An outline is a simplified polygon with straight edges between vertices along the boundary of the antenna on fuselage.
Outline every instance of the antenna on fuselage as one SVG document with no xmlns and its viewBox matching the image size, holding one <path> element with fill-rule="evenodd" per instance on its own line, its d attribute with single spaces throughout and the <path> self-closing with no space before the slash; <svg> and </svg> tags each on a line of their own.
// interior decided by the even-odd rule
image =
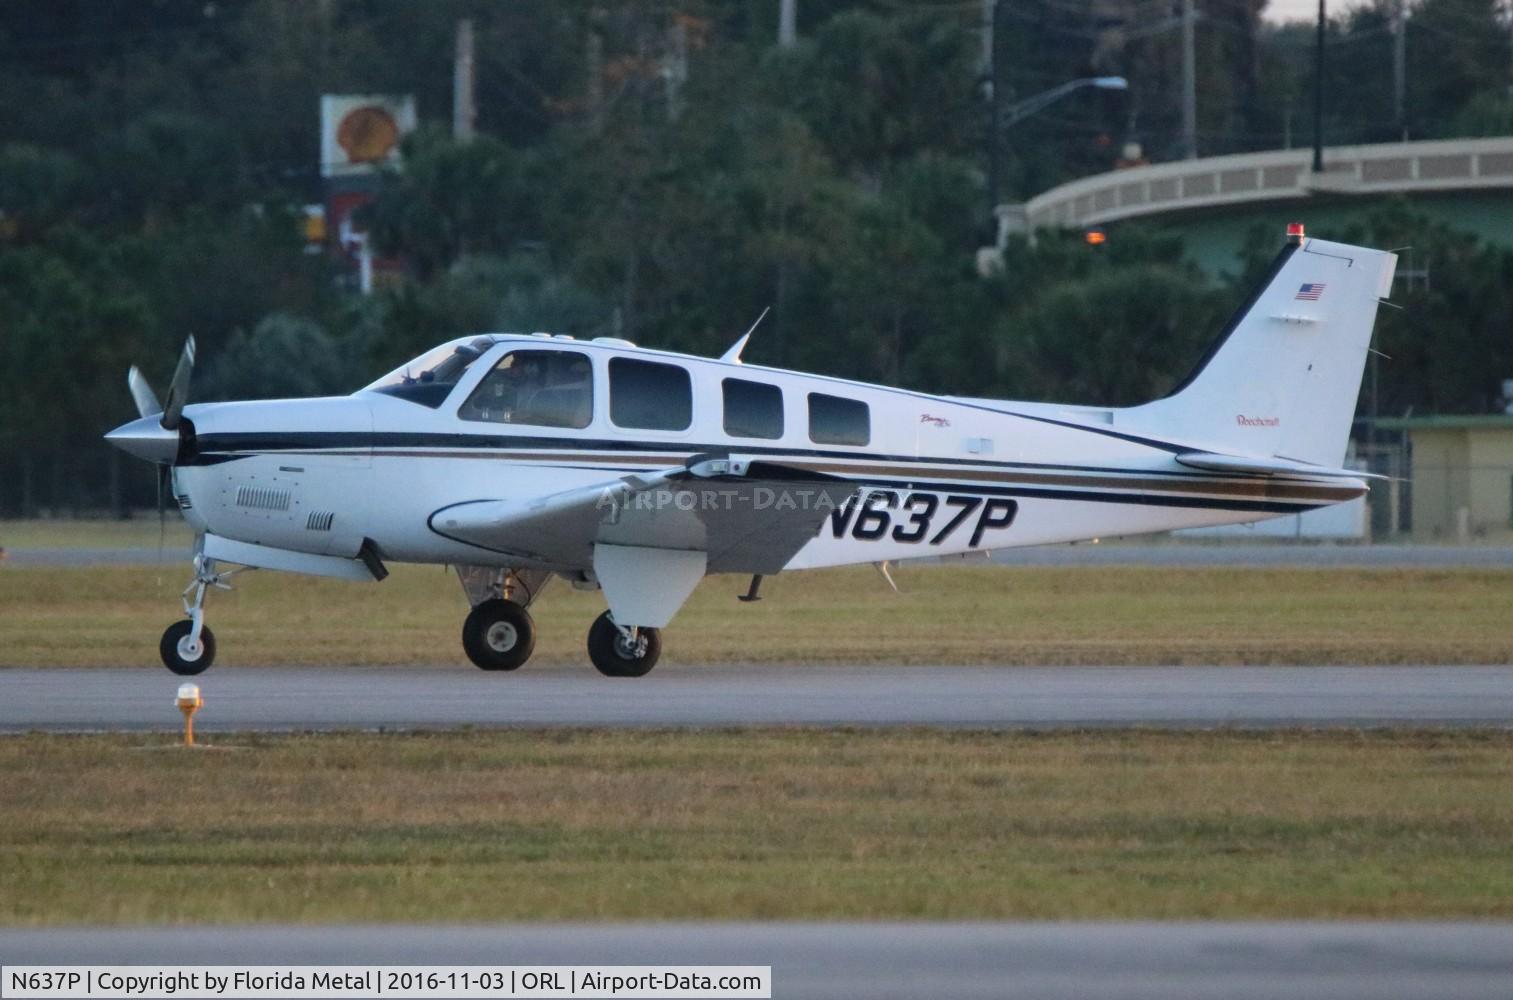
<svg viewBox="0 0 1513 1000">
<path fill-rule="evenodd" d="M 736 341 L 719 359 L 720 361 L 737 364 L 741 363 L 741 354 L 751 335 L 771 310 L 771 306 L 767 306 L 745 334 Z"/>
</svg>

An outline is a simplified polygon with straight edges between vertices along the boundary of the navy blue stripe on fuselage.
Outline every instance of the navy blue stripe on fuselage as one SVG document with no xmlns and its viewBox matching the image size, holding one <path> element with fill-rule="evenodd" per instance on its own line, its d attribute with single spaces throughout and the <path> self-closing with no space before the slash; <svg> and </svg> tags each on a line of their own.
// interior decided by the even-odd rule
<svg viewBox="0 0 1513 1000">
<path fill-rule="evenodd" d="M 384 453 L 378 449 L 422 448 L 485 451 L 611 451 L 633 453 L 668 453 L 686 456 L 703 453 L 730 453 L 948 465 L 1003 470 L 1037 470 L 1125 474 L 1148 471 L 1114 467 L 1015 462 L 978 459 L 899 455 L 874 452 L 795 448 L 742 442 L 701 443 L 635 440 L 563 438 L 559 437 L 473 434 L 452 432 L 285 432 L 268 434 L 214 433 L 198 436 L 196 454 L 181 465 L 209 464 L 241 455 L 345 449 L 371 449 L 376 457 Z M 1159 475 L 1197 480 L 1213 479 L 1212 473 L 1184 470 L 1162 470 Z"/>
<path fill-rule="evenodd" d="M 887 490 L 971 494 L 1150 506 L 1266 513 L 1296 513 L 1324 506 L 1316 503 L 1267 500 L 1243 500 L 1154 493 L 1126 493 L 1101 490 L 1085 490 L 1032 487 L 1001 487 L 962 481 L 940 482 L 868 478 L 857 481 L 861 486 Z"/>
</svg>

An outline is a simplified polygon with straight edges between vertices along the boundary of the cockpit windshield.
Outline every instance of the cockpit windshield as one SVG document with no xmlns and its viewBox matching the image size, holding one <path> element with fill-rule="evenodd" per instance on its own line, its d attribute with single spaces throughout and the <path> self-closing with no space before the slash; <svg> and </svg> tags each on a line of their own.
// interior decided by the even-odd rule
<svg viewBox="0 0 1513 1000">
<path fill-rule="evenodd" d="M 364 387 L 364 391 L 376 391 L 433 408 L 439 407 L 474 361 L 491 348 L 497 340 L 491 336 L 478 336 L 455 340 L 437 347 Z"/>
</svg>

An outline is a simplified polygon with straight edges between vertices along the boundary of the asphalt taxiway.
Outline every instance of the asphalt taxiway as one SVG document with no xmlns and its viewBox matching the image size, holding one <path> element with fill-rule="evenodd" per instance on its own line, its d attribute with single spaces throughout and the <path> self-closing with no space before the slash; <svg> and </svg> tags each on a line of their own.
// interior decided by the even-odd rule
<svg viewBox="0 0 1513 1000">
<path fill-rule="evenodd" d="M 1081 566 L 1209 567 L 1426 568 L 1513 568 L 1513 545 L 1470 545 L 1229 543 L 1182 542 L 1158 543 L 1063 544 L 996 550 L 984 558 L 949 557 L 938 561 L 949 563 L 991 563 L 999 565 L 1064 567 Z M 176 547 L 10 548 L 4 562 L 11 568 L 145 565 L 170 567 L 187 573 L 190 551 Z"/>
<path fill-rule="evenodd" d="M 1353 923 L 1178 924 L 1170 923 L 1056 924 L 731 924 L 288 927 L 0 930 L 0 961 L 17 965 L 95 964 L 294 965 L 771 965 L 774 997 L 835 998 L 943 998 L 1088 997 L 1175 1000 L 1194 997 L 1372 1000 L 1508 996 L 1513 982 L 1513 925 L 1438 923 L 1411 924 Z"/>
<path fill-rule="evenodd" d="M 1088 726 L 1211 727 L 1513 726 L 1513 666 L 1094 667 L 695 665 L 669 663 L 641 679 L 609 679 L 583 667 L 528 666 L 513 674 L 487 673 L 466 666 L 414 668 L 217 666 L 196 679 L 206 700 L 196 722 L 201 732 L 242 730 L 404 729 L 466 727 L 708 727 L 786 725 L 924 726 L 1027 728 Z M 56 730 L 65 731 L 172 729 L 181 725 L 171 700 L 181 679 L 156 666 L 131 668 L 0 669 L 0 731 Z"/>
</svg>

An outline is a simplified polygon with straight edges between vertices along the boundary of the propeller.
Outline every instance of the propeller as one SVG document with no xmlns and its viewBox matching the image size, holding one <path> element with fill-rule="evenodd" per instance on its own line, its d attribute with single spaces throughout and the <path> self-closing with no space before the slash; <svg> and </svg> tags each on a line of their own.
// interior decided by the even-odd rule
<svg viewBox="0 0 1513 1000">
<path fill-rule="evenodd" d="M 195 361 L 196 345 L 194 337 L 190 334 L 187 338 L 170 383 L 166 404 L 162 412 L 161 424 L 165 429 L 176 430 L 180 425 L 182 411 L 188 397 L 192 372 Z"/>
<path fill-rule="evenodd" d="M 163 409 L 154 392 L 141 372 L 136 366 L 132 366 L 128 373 L 128 386 L 140 416 L 144 418 L 161 414 Z"/>
<path fill-rule="evenodd" d="M 105 436 L 109 442 L 133 455 L 164 466 L 170 466 L 179 454 L 183 429 L 183 409 L 187 402 L 196 352 L 195 338 L 191 335 L 186 340 L 169 386 L 166 405 L 162 404 L 137 366 L 130 367 L 127 378 L 128 387 L 140 418 L 117 428 Z"/>
</svg>

